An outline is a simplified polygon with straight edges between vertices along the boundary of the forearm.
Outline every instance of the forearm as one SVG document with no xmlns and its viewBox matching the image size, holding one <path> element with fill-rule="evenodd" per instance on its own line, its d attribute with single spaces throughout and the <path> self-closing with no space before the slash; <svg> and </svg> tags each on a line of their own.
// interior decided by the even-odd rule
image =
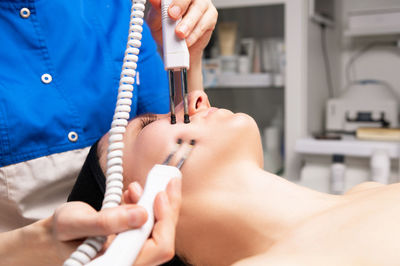
<svg viewBox="0 0 400 266">
<path fill-rule="evenodd" d="M 61 259 L 56 257 L 57 251 L 57 245 L 54 245 L 51 241 L 51 232 L 49 224 L 50 220 L 40 220 L 40 221 L 22 228 L 0 234 L 0 256 L 2 261 L 0 265 L 56 265 L 62 263 Z"/>
<path fill-rule="evenodd" d="M 197 90 L 204 90 L 203 84 L 202 67 L 202 53 L 198 53 L 200 54 L 191 55 L 190 60 L 190 67 L 187 73 L 187 80 L 188 92 L 191 92 Z M 181 73 L 179 72 L 175 72 L 174 74 L 175 86 L 175 105 L 179 104 L 182 100 Z"/>
<path fill-rule="evenodd" d="M 197 90 L 204 90 L 203 84 L 202 67 L 202 53 L 197 53 L 193 55 L 191 55 L 190 61 L 191 59 L 191 63 L 190 68 L 188 72 L 188 88 L 189 92 Z"/>
</svg>

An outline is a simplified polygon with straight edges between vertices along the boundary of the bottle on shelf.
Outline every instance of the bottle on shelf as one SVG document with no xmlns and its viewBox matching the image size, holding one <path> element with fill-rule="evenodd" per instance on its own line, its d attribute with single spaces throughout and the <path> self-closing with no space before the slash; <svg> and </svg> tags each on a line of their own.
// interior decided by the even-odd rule
<svg viewBox="0 0 400 266">
<path fill-rule="evenodd" d="M 386 150 L 379 149 L 375 151 L 374 151 L 371 157 L 370 162 L 371 180 L 375 182 L 378 182 L 383 184 L 387 184 L 389 183 L 390 173 L 390 159 L 389 155 Z"/>
<path fill-rule="evenodd" d="M 276 126 L 271 126 L 264 129 L 265 150 L 264 151 L 264 169 L 269 172 L 276 174 L 281 170 L 282 166 L 282 158 L 280 150 L 281 137 L 279 128 Z"/>
<path fill-rule="evenodd" d="M 250 59 L 248 54 L 244 46 L 242 44 L 241 46 L 238 59 L 238 73 L 242 74 L 246 74 L 250 73 Z"/>
<path fill-rule="evenodd" d="M 282 154 L 283 146 L 282 138 L 283 132 L 283 112 L 281 108 L 277 108 L 274 116 L 271 121 L 270 126 L 265 128 L 263 133 L 264 137 L 264 142 L 265 146 L 264 153 L 264 170 L 277 174 L 282 172 L 283 164 L 283 158 Z"/>
<path fill-rule="evenodd" d="M 333 194 L 342 194 L 345 190 L 345 176 L 346 172 L 345 157 L 342 155 L 333 155 L 332 159 L 332 163 L 330 171 L 330 192 Z"/>
</svg>

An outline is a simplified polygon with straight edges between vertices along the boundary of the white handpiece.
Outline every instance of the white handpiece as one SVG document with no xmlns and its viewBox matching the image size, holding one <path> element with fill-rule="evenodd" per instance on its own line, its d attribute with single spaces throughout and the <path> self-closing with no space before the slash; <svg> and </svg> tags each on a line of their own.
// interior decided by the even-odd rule
<svg viewBox="0 0 400 266">
<path fill-rule="evenodd" d="M 185 40 L 180 38 L 176 35 L 175 30 L 177 25 L 181 19 L 175 21 L 169 17 L 168 13 L 168 9 L 172 1 L 173 0 L 162 0 L 161 7 L 162 21 L 163 43 L 164 64 L 166 70 L 180 70 L 184 68 L 189 69 L 189 53 L 187 45 Z"/>
<path fill-rule="evenodd" d="M 148 219 L 144 225 L 140 228 L 131 230 L 118 234 L 106 251 L 105 254 L 87 264 L 91 266 L 108 266 L 112 265 L 123 266 L 131 266 L 135 261 L 145 242 L 148 238 L 152 230 L 154 223 L 154 214 L 153 207 L 155 198 L 158 193 L 165 190 L 169 182 L 173 178 L 181 178 L 182 176 L 180 170 L 174 166 L 162 165 L 157 164 L 152 168 L 147 177 L 147 178 L 143 193 L 138 203 L 141 206 L 145 208 L 148 214 Z"/>
</svg>

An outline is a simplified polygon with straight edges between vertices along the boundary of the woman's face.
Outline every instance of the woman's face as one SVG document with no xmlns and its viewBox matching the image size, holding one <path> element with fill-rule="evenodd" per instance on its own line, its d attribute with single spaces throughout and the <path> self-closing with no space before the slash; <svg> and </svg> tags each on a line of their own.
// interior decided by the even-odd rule
<svg viewBox="0 0 400 266">
<path fill-rule="evenodd" d="M 175 165 L 188 147 L 188 143 L 193 139 L 195 143 L 193 149 L 181 170 L 184 177 L 191 174 L 205 176 L 207 171 L 213 171 L 236 160 L 249 159 L 262 166 L 262 152 L 258 128 L 252 118 L 244 114 L 234 114 L 230 111 L 211 107 L 206 94 L 200 90 L 188 94 L 190 124 L 183 124 L 183 107 L 181 103 L 176 109 L 177 123 L 173 125 L 170 124 L 170 115 L 143 115 L 132 120 L 128 125 L 124 140 L 125 144 L 124 155 L 124 185 L 126 186 L 133 181 L 139 181 L 143 187 L 148 172 L 156 164 L 161 164 L 171 152 L 178 139 L 182 139 L 184 143 L 174 157 L 170 164 Z M 99 161 L 104 165 L 105 156 L 101 156 Z"/>
</svg>

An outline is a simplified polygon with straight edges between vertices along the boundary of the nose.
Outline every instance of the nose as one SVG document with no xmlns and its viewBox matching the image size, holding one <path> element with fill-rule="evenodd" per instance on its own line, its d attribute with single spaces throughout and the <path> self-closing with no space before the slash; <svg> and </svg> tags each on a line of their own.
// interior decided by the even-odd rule
<svg viewBox="0 0 400 266">
<path fill-rule="evenodd" d="M 199 112 L 209 108 L 211 107 L 208 97 L 205 92 L 200 90 L 195 90 L 197 91 L 193 91 L 188 94 L 188 111 L 190 116 L 191 116 Z M 180 103 L 176 108 L 177 114 L 179 111 L 179 113 L 183 112 L 183 103 Z M 180 113 L 179 116 L 181 116 Z"/>
</svg>

